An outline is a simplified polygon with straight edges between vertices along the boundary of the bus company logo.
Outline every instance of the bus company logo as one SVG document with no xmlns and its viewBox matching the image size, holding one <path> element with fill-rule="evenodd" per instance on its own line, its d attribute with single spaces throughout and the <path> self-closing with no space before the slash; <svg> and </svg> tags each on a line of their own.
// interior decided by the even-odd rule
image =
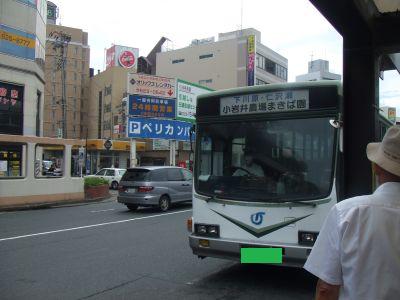
<svg viewBox="0 0 400 300">
<path fill-rule="evenodd" d="M 135 62 L 135 57 L 133 53 L 133 52 L 126 50 L 119 55 L 119 62 L 122 67 L 126 68 L 130 68 L 134 66 Z"/>
<path fill-rule="evenodd" d="M 250 217 L 252 223 L 256 225 L 260 225 L 263 221 L 263 217 L 264 219 L 265 212 L 259 212 L 252 214 Z"/>
</svg>

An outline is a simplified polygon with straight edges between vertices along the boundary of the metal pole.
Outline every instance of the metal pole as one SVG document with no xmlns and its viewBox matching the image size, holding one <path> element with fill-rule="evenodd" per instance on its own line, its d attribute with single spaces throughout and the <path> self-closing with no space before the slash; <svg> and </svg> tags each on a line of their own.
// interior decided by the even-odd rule
<svg viewBox="0 0 400 300">
<path fill-rule="evenodd" d="M 62 120 L 63 128 L 63 138 L 66 139 L 67 137 L 67 119 L 66 96 L 66 74 L 65 65 L 66 59 L 64 56 L 64 43 L 61 48 L 62 66 L 61 78 L 62 84 L 62 102 L 63 122 Z"/>
</svg>

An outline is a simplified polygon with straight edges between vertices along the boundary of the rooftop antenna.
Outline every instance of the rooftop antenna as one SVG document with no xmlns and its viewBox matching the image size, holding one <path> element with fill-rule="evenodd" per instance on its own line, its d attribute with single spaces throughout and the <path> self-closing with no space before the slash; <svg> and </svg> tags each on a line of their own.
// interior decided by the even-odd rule
<svg viewBox="0 0 400 300">
<path fill-rule="evenodd" d="M 240 5 L 240 36 L 244 35 L 243 34 L 242 30 L 243 16 L 243 0 L 241 0 Z"/>
</svg>

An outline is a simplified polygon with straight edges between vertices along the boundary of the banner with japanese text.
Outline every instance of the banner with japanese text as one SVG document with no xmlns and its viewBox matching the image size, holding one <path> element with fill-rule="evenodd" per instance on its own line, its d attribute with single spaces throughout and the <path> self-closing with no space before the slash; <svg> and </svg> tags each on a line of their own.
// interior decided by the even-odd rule
<svg viewBox="0 0 400 300">
<path fill-rule="evenodd" d="M 281 112 L 305 110 L 309 109 L 309 90 L 291 90 L 289 91 L 281 91 L 251 94 L 242 95 L 226 97 L 222 97 L 220 101 L 220 115 L 236 115 L 247 114 L 266 113 Z"/>
<path fill-rule="evenodd" d="M 127 90 L 128 94 L 132 94 L 145 95 L 166 98 L 176 98 L 175 92 L 176 82 L 175 78 L 170 78 L 158 76 L 144 74 L 128 73 L 128 85 Z"/>
<path fill-rule="evenodd" d="M 128 123 L 127 138 L 138 138 L 161 139 L 189 141 L 190 139 L 190 130 L 192 126 L 191 123 L 174 120 L 169 120 L 146 118 L 140 118 L 128 117 Z"/>
<path fill-rule="evenodd" d="M 177 82 L 177 112 L 176 119 L 186 121 L 193 123 L 195 122 L 195 117 L 197 102 L 197 96 L 206 93 L 213 91 L 213 90 L 199 85 L 182 80 L 178 79 Z"/>
<path fill-rule="evenodd" d="M 176 114 L 175 115 L 176 100 L 174 99 L 161 98 L 152 96 L 140 95 L 129 95 L 128 106 L 128 114 L 132 116 L 157 117 L 174 119 Z"/>
</svg>

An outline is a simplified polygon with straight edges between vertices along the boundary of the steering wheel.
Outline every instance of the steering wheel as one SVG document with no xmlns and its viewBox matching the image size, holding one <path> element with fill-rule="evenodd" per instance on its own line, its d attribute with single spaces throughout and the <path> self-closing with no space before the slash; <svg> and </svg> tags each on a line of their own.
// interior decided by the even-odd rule
<svg viewBox="0 0 400 300">
<path fill-rule="evenodd" d="M 256 177 L 256 176 L 246 169 L 242 167 L 235 167 L 235 171 L 233 172 L 234 174 L 237 170 L 241 170 L 245 172 L 246 174 L 243 176 L 250 177 Z"/>
</svg>

